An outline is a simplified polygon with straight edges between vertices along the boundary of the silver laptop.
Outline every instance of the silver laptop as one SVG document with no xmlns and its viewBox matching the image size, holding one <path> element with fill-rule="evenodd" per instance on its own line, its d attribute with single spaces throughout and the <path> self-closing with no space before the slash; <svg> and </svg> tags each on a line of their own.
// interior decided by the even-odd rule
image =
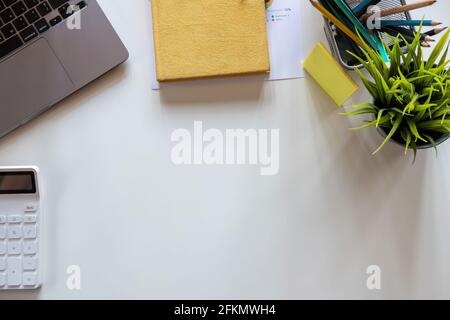
<svg viewBox="0 0 450 320">
<path fill-rule="evenodd" d="M 129 54 L 95 0 L 0 0 L 0 138 L 39 115 L 56 103 L 126 60 Z"/>
</svg>

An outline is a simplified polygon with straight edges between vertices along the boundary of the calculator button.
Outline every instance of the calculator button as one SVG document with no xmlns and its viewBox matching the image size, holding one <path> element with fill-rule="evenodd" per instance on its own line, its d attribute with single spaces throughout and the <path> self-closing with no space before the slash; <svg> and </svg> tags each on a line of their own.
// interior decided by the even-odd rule
<svg viewBox="0 0 450 320">
<path fill-rule="evenodd" d="M 37 205 L 33 204 L 27 204 L 26 206 L 25 204 L 24 212 L 28 213 L 32 212 L 36 212 L 38 210 Z"/>
<path fill-rule="evenodd" d="M 22 280 L 23 285 L 26 286 L 35 286 L 37 281 L 37 277 L 36 273 L 23 273 Z"/>
<path fill-rule="evenodd" d="M 18 286 L 20 285 L 22 281 L 22 276 L 21 278 L 22 273 L 21 258 L 8 258 L 7 265 L 7 282 L 8 286 Z"/>
<path fill-rule="evenodd" d="M 0 240 L 5 239 L 6 235 L 6 227 L 4 226 L 0 226 Z"/>
<path fill-rule="evenodd" d="M 37 253 L 37 244 L 36 242 L 28 241 L 26 242 L 24 242 L 24 244 L 23 248 L 24 254 L 31 255 Z"/>
<path fill-rule="evenodd" d="M 22 221 L 22 216 L 18 215 L 9 215 L 8 218 L 8 223 L 16 224 L 17 223 L 21 223 Z"/>
<path fill-rule="evenodd" d="M 6 223 L 6 216 L 4 215 L 0 215 L 0 224 L 2 224 Z"/>
<path fill-rule="evenodd" d="M 8 244 L 8 255 L 17 255 L 21 253 L 21 245 L 20 241 L 9 241 Z"/>
<path fill-rule="evenodd" d="M 0 271 L 4 271 L 6 268 L 6 259 L 4 258 L 0 258 Z"/>
<path fill-rule="evenodd" d="M 0 287 L 4 286 L 6 283 L 6 274 L 4 273 L 0 273 Z"/>
<path fill-rule="evenodd" d="M 4 241 L 0 241 L 0 255 L 4 255 L 6 252 L 6 242 Z"/>
<path fill-rule="evenodd" d="M 37 220 L 37 216 L 35 215 L 25 215 L 23 220 L 24 220 L 25 223 L 35 223 Z"/>
<path fill-rule="evenodd" d="M 32 271 L 37 269 L 37 258 L 33 257 L 23 257 L 23 269 L 27 271 Z"/>
<path fill-rule="evenodd" d="M 8 229 L 8 238 L 11 239 L 18 239 L 22 237 L 22 231 L 20 226 L 9 226 Z"/>
<path fill-rule="evenodd" d="M 23 229 L 23 235 L 25 239 L 32 239 L 36 238 L 36 226 L 32 225 L 30 226 L 24 226 Z"/>
</svg>

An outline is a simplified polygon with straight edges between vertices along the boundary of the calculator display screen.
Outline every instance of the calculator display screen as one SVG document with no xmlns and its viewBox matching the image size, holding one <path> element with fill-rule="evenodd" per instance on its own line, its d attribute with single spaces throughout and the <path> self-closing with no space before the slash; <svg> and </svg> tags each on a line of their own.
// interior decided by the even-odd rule
<svg viewBox="0 0 450 320">
<path fill-rule="evenodd" d="M 35 179 L 33 172 L 0 172 L 0 194 L 31 194 L 36 192 L 36 188 Z"/>
</svg>

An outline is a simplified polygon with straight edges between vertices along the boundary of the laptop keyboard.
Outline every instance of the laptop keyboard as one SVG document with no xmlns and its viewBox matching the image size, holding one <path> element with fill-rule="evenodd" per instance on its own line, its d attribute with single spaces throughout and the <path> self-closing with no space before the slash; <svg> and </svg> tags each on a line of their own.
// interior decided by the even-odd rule
<svg viewBox="0 0 450 320">
<path fill-rule="evenodd" d="M 29 41 L 65 20 L 74 13 L 69 4 L 69 0 L 0 0 L 0 59 L 22 46 Z M 86 1 L 81 1 L 76 4 L 77 8 L 80 10 L 87 6 Z"/>
</svg>

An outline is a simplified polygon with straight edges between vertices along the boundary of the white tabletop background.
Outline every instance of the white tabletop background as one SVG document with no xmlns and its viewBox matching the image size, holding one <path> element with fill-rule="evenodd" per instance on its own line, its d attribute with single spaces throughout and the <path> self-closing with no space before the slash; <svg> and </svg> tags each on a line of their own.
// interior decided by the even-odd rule
<svg viewBox="0 0 450 320">
<path fill-rule="evenodd" d="M 67 99 L 40 118 L 0 140 L 0 165 L 36 165 L 40 167 L 47 194 L 45 234 L 45 283 L 39 292 L 0 292 L 0 298 L 78 299 L 85 298 L 213 299 L 388 298 L 450 298 L 450 169 L 450 144 L 443 144 L 438 160 L 433 151 L 421 152 L 415 165 L 405 159 L 399 146 L 389 144 L 377 157 L 370 154 L 382 140 L 374 130 L 356 133 L 346 130 L 353 123 L 337 114 L 338 109 L 311 78 L 266 83 L 252 77 L 190 82 L 178 88 L 157 92 L 150 90 L 149 1 L 100 0 L 101 5 L 130 52 L 129 61 Z M 277 176 L 261 176 L 256 166 L 175 166 L 171 161 L 171 132 L 178 128 L 192 129 L 194 120 L 202 120 L 205 128 L 280 129 L 280 170 Z M 305 44 L 307 52 L 319 41 L 326 42 L 320 17 L 306 1 L 304 7 Z M 449 22 L 450 2 L 441 0 L 433 7 L 414 14 Z M 381 267 L 383 287 L 377 292 L 366 288 L 366 267 L 374 264 Z M 81 269 L 81 290 L 68 290 L 66 268 L 77 264 Z M 370 97 L 362 90 L 349 102 L 364 102 Z"/>
</svg>

